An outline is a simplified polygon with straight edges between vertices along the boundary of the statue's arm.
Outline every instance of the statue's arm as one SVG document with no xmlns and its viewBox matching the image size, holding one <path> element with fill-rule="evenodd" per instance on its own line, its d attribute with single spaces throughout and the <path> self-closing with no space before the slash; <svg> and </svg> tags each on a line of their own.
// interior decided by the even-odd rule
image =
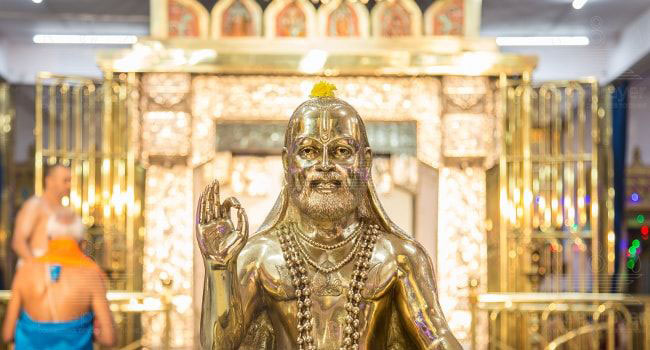
<svg viewBox="0 0 650 350">
<path fill-rule="evenodd" d="M 201 326 L 200 333 L 202 350 L 234 350 L 238 349 L 246 334 L 247 330 L 259 307 L 259 300 L 256 279 L 256 271 L 237 271 L 236 263 L 229 264 L 226 268 L 206 262 L 206 272 L 205 276 L 201 317 Z M 247 254 L 243 251 L 239 259 L 245 259 Z"/>
<path fill-rule="evenodd" d="M 416 242 L 407 242 L 412 247 L 405 247 L 397 257 L 398 277 L 396 291 L 397 308 L 405 330 L 416 345 L 418 350 L 448 349 L 462 350 L 461 346 L 449 329 L 439 304 L 434 274 L 431 261 L 425 250 Z"/>
<path fill-rule="evenodd" d="M 201 318 L 200 340 L 202 350 L 237 350 L 258 307 L 257 272 L 261 258 L 248 238 L 248 223 L 245 211 L 236 199 L 231 196 L 222 203 L 219 197 L 219 183 L 215 181 L 203 191 L 197 207 L 196 224 L 197 242 L 202 254 L 205 266 L 205 274 Z M 232 220 L 231 209 L 236 209 L 237 220 Z"/>
</svg>

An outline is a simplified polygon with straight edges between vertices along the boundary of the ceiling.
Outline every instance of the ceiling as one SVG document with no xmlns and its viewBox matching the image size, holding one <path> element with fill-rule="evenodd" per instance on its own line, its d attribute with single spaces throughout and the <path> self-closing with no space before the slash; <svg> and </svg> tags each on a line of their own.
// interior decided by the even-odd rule
<svg viewBox="0 0 650 350">
<path fill-rule="evenodd" d="M 34 34 L 129 34 L 148 35 L 149 1 L 145 0 L 45 0 L 40 4 L 35 4 L 30 0 L 0 0 L 0 39 L 18 43 L 30 43 Z"/>
<path fill-rule="evenodd" d="M 41 14 L 63 14 L 67 13 L 72 14 L 109 15 L 126 15 L 131 16 L 135 15 L 148 16 L 149 10 L 149 1 L 143 0 L 45 0 L 40 4 L 35 4 L 30 0 L 2 0 L 0 3 L 0 12 L 25 12 Z"/>
<path fill-rule="evenodd" d="M 590 0 L 582 10 L 574 10 L 571 5 L 571 0 L 483 0 L 482 34 L 489 36 L 520 35 L 602 35 L 610 37 L 616 34 L 639 15 L 650 8 L 650 0 Z M 117 34 L 132 33 L 146 36 L 148 29 L 149 1 L 145 0 L 45 0 L 40 4 L 35 4 L 30 0 L 1 0 L 0 5 L 0 36 L 9 40 L 30 40 L 33 34 L 40 33 L 65 34 L 79 31 L 98 34 Z M 208 7 L 212 6 L 217 0 L 199 0 Z M 431 1 L 417 0 L 421 8 L 426 8 Z M 269 3 L 265 0 L 258 0 L 264 7 Z"/>
<path fill-rule="evenodd" d="M 586 35 L 591 37 L 602 35 L 609 37 L 617 35 L 624 27 L 650 8 L 650 0 L 590 0 L 581 10 L 576 10 L 571 6 L 572 0 L 483 0 L 482 23 L 482 34 L 489 36 L 525 36 Z"/>
</svg>

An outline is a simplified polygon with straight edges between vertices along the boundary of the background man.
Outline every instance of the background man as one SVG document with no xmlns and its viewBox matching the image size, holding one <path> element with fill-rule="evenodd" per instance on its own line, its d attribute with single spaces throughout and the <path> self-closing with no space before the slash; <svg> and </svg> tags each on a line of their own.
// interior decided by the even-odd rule
<svg viewBox="0 0 650 350">
<path fill-rule="evenodd" d="M 41 197 L 34 196 L 27 200 L 18 213 L 16 220 L 12 243 L 12 247 L 20 260 L 26 260 L 43 255 L 47 249 L 48 243 L 47 225 L 50 218 L 54 213 L 65 209 L 61 203 L 63 197 L 69 195 L 71 179 L 71 172 L 66 166 L 56 164 L 50 167 L 46 170 L 45 177 L 45 186 L 44 191 Z"/>
<path fill-rule="evenodd" d="M 2 331 L 2 338 L 5 343 L 15 342 L 15 350 L 93 350 L 93 341 L 109 347 L 115 344 L 115 328 L 106 295 L 106 277 L 97 264 L 83 254 L 75 237 L 61 235 L 49 240 L 47 253 L 43 256 L 26 261 L 16 273 L 12 284 L 11 297 L 7 306 Z"/>
</svg>

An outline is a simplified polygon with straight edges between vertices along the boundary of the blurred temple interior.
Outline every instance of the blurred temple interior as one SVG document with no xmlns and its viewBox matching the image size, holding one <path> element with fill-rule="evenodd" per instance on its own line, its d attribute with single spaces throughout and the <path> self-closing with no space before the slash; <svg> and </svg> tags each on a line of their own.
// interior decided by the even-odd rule
<svg viewBox="0 0 650 350">
<path fill-rule="evenodd" d="M 11 244 L 15 217 L 25 199 L 43 192 L 44 168 L 55 163 L 70 167 L 71 191 L 63 203 L 80 215 L 86 229 L 84 251 L 103 268 L 109 279 L 108 299 L 118 330 L 118 349 L 197 349 L 204 268 L 194 237 L 194 214 L 199 194 L 214 179 L 219 179 L 223 198 L 235 194 L 247 211 L 253 233 L 273 206 L 283 181 L 281 155 L 288 118 L 316 82 L 324 79 L 338 86 L 337 94 L 356 108 L 365 121 L 374 157 L 372 174 L 381 202 L 392 219 L 424 246 L 434 262 L 439 300 L 450 327 L 464 349 L 650 349 L 650 102 L 650 45 L 646 37 L 650 22 L 650 3 L 646 0 L 378 0 L 2 0 L 0 10 L 0 311 L 5 309 L 17 260 Z"/>
</svg>

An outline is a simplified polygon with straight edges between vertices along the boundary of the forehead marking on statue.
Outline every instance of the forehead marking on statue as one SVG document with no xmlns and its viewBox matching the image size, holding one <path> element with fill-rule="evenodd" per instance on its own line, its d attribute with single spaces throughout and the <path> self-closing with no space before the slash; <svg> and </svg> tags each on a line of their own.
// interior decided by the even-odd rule
<svg viewBox="0 0 650 350">
<path fill-rule="evenodd" d="M 330 138 L 331 127 L 330 126 L 330 117 L 329 119 L 330 114 L 329 110 L 322 110 L 320 114 L 320 138 L 322 142 L 327 142 Z"/>
</svg>

